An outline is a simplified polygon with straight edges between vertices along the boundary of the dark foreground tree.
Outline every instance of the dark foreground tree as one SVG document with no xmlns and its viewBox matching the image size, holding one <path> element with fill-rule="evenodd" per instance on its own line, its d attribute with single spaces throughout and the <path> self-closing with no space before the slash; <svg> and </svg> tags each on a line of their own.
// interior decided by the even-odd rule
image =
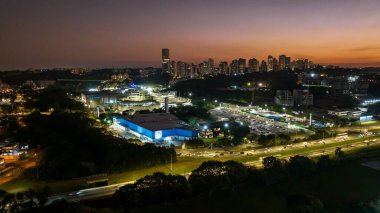
<svg viewBox="0 0 380 213">
<path fill-rule="evenodd" d="M 210 192 L 228 189 L 244 181 L 248 178 L 248 170 L 243 164 L 233 161 L 219 162 L 221 161 L 208 161 L 203 163 L 196 169 L 192 173 L 189 178 L 189 183 L 192 189 L 195 194 L 205 192 Z"/>
<path fill-rule="evenodd" d="M 296 195 L 291 195 L 287 197 L 287 204 L 289 212 L 290 213 L 321 213 L 323 210 L 323 204 L 321 200 L 316 197 L 310 195 L 300 194 L 294 194 Z"/>
<path fill-rule="evenodd" d="M 286 168 L 286 161 L 277 158 L 272 156 L 270 156 L 264 158 L 262 164 L 263 162 L 264 170 L 263 169 L 264 177 L 264 181 L 268 184 L 272 184 L 278 182 L 282 180 L 288 176 L 288 171 Z"/>
<path fill-rule="evenodd" d="M 187 181 L 184 176 L 176 175 L 166 175 L 161 172 L 157 172 L 152 175 L 149 175 L 136 181 L 134 184 L 130 184 L 122 187 L 118 190 L 116 192 L 113 196 L 116 207 L 122 207 L 127 210 L 134 207 L 142 206 L 150 204 L 166 202 L 175 201 L 182 198 L 186 196 L 188 190 Z"/>
<path fill-rule="evenodd" d="M 314 161 L 304 156 L 301 156 L 297 155 L 292 157 L 291 157 L 287 165 L 290 175 L 297 178 L 308 176 L 314 173 L 315 171 L 315 166 L 316 168 Z"/>
</svg>

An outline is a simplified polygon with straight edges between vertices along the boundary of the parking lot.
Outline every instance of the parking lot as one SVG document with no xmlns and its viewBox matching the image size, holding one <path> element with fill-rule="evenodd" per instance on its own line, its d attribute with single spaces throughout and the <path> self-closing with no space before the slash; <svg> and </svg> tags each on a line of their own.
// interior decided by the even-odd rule
<svg viewBox="0 0 380 213">
<path fill-rule="evenodd" d="M 286 134 L 299 132 L 302 128 L 288 122 L 282 121 L 278 121 L 280 115 L 273 112 L 263 111 L 258 110 L 260 109 L 241 108 L 223 107 L 219 107 L 210 111 L 211 115 L 219 121 L 228 121 L 232 118 L 234 121 L 250 127 L 252 133 L 259 135 L 282 134 Z M 309 130 L 303 129 L 307 132 Z"/>
</svg>

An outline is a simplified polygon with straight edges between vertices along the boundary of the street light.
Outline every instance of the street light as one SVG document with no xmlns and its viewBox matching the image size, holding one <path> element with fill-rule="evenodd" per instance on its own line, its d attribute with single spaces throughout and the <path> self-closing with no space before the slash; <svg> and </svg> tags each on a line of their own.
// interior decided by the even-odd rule
<svg viewBox="0 0 380 213">
<path fill-rule="evenodd" d="M 207 130 L 208 128 L 207 124 L 206 126 L 205 124 L 203 127 L 204 130 Z"/>
<path fill-rule="evenodd" d="M 190 98 L 192 95 L 191 91 L 189 94 Z"/>
<path fill-rule="evenodd" d="M 226 128 L 228 128 L 229 124 L 227 123 L 225 123 L 224 126 Z"/>
<path fill-rule="evenodd" d="M 217 103 L 219 101 L 216 100 L 213 102 Z"/>
</svg>

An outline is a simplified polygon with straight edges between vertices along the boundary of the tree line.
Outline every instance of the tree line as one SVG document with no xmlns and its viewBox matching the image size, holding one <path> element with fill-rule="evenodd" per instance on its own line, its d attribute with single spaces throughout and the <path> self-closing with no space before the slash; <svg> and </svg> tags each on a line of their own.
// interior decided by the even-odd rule
<svg viewBox="0 0 380 213">
<path fill-rule="evenodd" d="M 40 153 L 38 167 L 25 174 L 42 179 L 62 179 L 80 177 L 90 175 L 96 173 L 110 173 L 143 168 L 170 163 L 171 160 L 176 161 L 176 154 L 173 148 L 158 147 L 152 144 L 139 145 L 134 143 L 130 143 L 125 139 L 116 137 L 105 129 L 85 109 L 81 104 L 68 97 L 64 91 L 50 88 L 36 94 L 32 96 L 28 104 L 34 111 L 22 119 L 23 126 L 19 126 L 16 130 L 13 136 L 15 141 L 28 143 L 30 147 L 41 151 Z M 50 115 L 40 113 L 40 112 L 52 108 Z"/>
<path fill-rule="evenodd" d="M 199 167 L 192 171 L 189 177 L 178 175 L 166 174 L 158 172 L 140 179 L 133 184 L 126 185 L 117 190 L 112 199 L 112 206 L 117 209 L 122 209 L 127 212 L 135 208 L 142 208 L 147 205 L 174 202 L 203 194 L 208 194 L 221 193 L 235 190 L 238 186 L 265 187 L 278 183 L 293 180 L 299 180 L 334 168 L 339 163 L 330 159 L 329 155 L 320 156 L 317 160 L 313 160 L 307 157 L 297 155 L 285 160 L 270 156 L 263 159 L 263 169 L 257 169 L 253 167 L 248 167 L 239 162 L 233 161 L 219 162 L 221 161 L 209 161 L 202 163 Z M 323 203 L 317 198 L 311 195 L 297 194 L 292 194 L 287 197 L 287 201 L 289 212 L 320 212 L 323 208 Z M 306 209 L 314 211 L 299 211 Z"/>
</svg>

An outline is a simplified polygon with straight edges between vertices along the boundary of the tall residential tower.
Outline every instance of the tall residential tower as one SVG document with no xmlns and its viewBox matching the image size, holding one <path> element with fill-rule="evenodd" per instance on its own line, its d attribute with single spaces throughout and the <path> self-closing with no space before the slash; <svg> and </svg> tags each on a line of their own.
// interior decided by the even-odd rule
<svg viewBox="0 0 380 213">
<path fill-rule="evenodd" d="M 169 49 L 165 48 L 164 48 L 162 50 L 162 71 L 165 72 L 170 73 L 170 60 Z"/>
</svg>

